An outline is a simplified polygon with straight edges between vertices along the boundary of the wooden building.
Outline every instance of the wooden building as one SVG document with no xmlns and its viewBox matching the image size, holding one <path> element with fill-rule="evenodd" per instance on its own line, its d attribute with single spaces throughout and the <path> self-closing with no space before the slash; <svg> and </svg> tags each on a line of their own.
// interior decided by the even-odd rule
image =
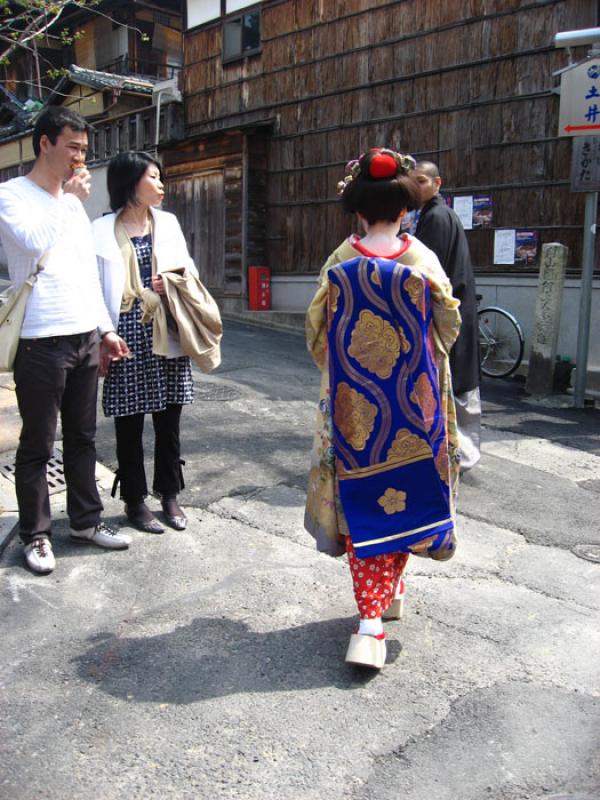
<svg viewBox="0 0 600 800">
<path fill-rule="evenodd" d="M 92 4 L 67 6 L 61 18 L 33 47 L 18 47 L 7 62 L 0 65 L 0 182 L 28 171 L 34 158 L 30 135 L 37 115 L 47 105 L 64 105 L 79 112 L 96 127 L 96 133 L 90 137 L 89 165 L 105 163 L 115 153 L 130 147 L 153 149 L 158 140 L 170 141 L 182 132 L 174 111 L 161 109 L 158 135 L 151 110 L 160 89 L 168 81 L 177 81 L 182 61 L 181 0 L 140 0 L 124 3 L 113 0 L 103 0 Z M 60 39 L 63 30 L 70 34 L 73 40 L 66 44 Z"/>
<path fill-rule="evenodd" d="M 251 4 L 238 0 L 185 0 L 183 86 L 185 105 L 185 143 L 163 151 L 170 207 L 181 215 L 191 246 L 209 285 L 227 309 L 246 308 L 248 265 L 268 264 L 277 285 L 291 288 L 279 305 L 293 308 L 302 292 L 294 277 L 314 288 L 314 277 L 329 252 L 352 230 L 352 222 L 340 209 L 335 189 L 347 161 L 370 147 L 386 145 L 438 163 L 449 196 L 482 195 L 492 202 L 491 225 L 467 232 L 478 274 L 535 274 L 537 262 L 512 266 L 494 264 L 494 232 L 503 228 L 536 231 L 539 242 L 560 241 L 570 248 L 570 271 L 580 270 L 584 197 L 570 192 L 571 140 L 558 137 L 558 97 L 553 73 L 567 65 L 567 53 L 552 46 L 555 32 L 597 26 L 599 2 L 592 0 L 274 0 Z"/>
</svg>

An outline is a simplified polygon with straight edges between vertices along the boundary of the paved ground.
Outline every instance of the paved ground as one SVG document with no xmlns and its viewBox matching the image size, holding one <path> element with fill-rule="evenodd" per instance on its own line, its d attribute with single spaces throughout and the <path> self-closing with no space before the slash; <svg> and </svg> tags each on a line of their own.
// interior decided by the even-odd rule
<svg viewBox="0 0 600 800">
<path fill-rule="evenodd" d="M 133 532 L 134 544 L 127 553 L 106 553 L 68 543 L 62 501 L 57 497 L 55 545 L 59 565 L 51 576 L 39 577 L 24 571 L 18 542 L 8 544 L 0 568 L 2 663 L 0 674 L 0 797 L 15 800 L 112 800 L 116 798 L 242 798 L 246 800 L 481 800 L 600 799 L 600 565 L 576 557 L 570 548 L 580 543 L 600 543 L 600 412 L 530 404 L 515 382 L 485 384 L 486 442 L 482 464 L 464 479 L 460 500 L 460 548 L 454 561 L 436 565 L 414 558 L 409 564 L 409 593 L 404 621 L 387 625 L 390 660 L 380 675 L 365 674 L 344 664 L 343 655 L 356 618 L 345 562 L 317 554 L 302 527 L 303 500 L 318 378 L 299 337 L 230 324 L 225 330 L 223 367 L 211 376 L 197 376 L 197 402 L 183 414 L 189 530 L 157 537 Z M 98 438 L 99 459 L 110 469 L 114 464 L 111 424 L 101 419 Z M 122 525 L 121 506 L 105 492 L 108 519 Z"/>
</svg>

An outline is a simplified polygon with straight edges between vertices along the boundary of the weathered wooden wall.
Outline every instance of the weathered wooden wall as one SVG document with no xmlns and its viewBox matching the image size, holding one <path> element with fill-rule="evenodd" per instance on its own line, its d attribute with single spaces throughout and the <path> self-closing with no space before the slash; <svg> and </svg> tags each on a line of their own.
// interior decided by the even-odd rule
<svg viewBox="0 0 600 800">
<path fill-rule="evenodd" d="M 246 237 L 246 249 L 247 265 L 264 265 L 268 263 L 266 242 L 267 198 L 267 171 L 268 167 L 267 152 L 267 143 L 264 135 L 256 135 L 247 137 L 247 179 L 246 218 L 247 222 Z"/>
<path fill-rule="evenodd" d="M 163 153 L 163 164 L 166 181 L 165 207 L 177 215 L 184 230 L 190 251 L 199 269 L 201 278 L 212 291 L 221 296 L 229 289 L 234 291 L 240 279 L 241 265 L 239 240 L 241 228 L 241 210 L 242 136 L 237 133 L 224 136 L 212 136 L 199 143 L 189 142 Z"/>
<path fill-rule="evenodd" d="M 557 137 L 559 97 L 552 92 L 553 72 L 566 64 L 566 53 L 552 47 L 555 32 L 597 25 L 597 3 L 593 0 L 353 0 L 267 0 L 261 4 L 263 53 L 224 67 L 221 61 L 221 23 L 198 28 L 185 36 L 184 88 L 186 101 L 186 132 L 193 135 L 274 119 L 267 157 L 267 261 L 275 271 L 300 272 L 317 270 L 328 253 L 350 231 L 351 223 L 339 210 L 335 188 L 347 160 L 372 146 L 387 145 L 439 163 L 447 194 L 491 194 L 493 201 L 493 228 L 525 228 L 539 231 L 540 243 L 557 240 L 569 246 L 571 269 L 580 266 L 584 198 L 569 192 L 571 142 Z M 493 267 L 493 229 L 468 232 L 475 265 L 482 271 L 506 268 Z"/>
<path fill-rule="evenodd" d="M 263 136 L 234 131 L 193 140 L 165 150 L 162 154 L 166 183 L 165 207 L 177 215 L 185 234 L 191 254 L 199 269 L 201 279 L 217 297 L 238 297 L 246 293 L 246 269 L 249 264 L 264 264 L 266 259 L 265 244 L 265 197 L 266 147 Z"/>
</svg>

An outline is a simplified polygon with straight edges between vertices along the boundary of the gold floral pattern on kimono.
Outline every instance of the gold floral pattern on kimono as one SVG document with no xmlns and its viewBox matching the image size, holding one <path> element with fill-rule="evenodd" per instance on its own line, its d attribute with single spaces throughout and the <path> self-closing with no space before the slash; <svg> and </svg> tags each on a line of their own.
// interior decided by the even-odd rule
<svg viewBox="0 0 600 800">
<path fill-rule="evenodd" d="M 333 284 L 330 288 L 331 296 L 331 302 L 329 303 L 328 310 L 329 315 L 328 322 L 328 326 L 330 327 L 334 316 L 337 311 L 339 298 L 341 292 L 339 286 Z"/>
<path fill-rule="evenodd" d="M 397 432 L 393 442 L 387 454 L 387 461 L 391 462 L 406 463 L 432 456 L 431 446 L 423 439 L 417 435 L 412 433 L 407 428 L 402 428 Z"/>
<path fill-rule="evenodd" d="M 448 452 L 448 447 L 445 439 L 441 444 L 437 455 L 435 459 L 435 466 L 442 480 L 448 485 L 450 480 Z"/>
<path fill-rule="evenodd" d="M 396 329 L 397 334 L 400 340 L 401 349 L 404 354 L 406 354 L 411 351 L 411 346 L 404 332 L 404 331 L 399 324 Z"/>
<path fill-rule="evenodd" d="M 435 416 L 436 406 L 436 401 L 431 384 L 427 375 L 423 372 L 419 376 L 416 381 L 410 396 L 411 401 L 420 407 L 422 411 L 425 424 L 428 431 L 431 429 Z"/>
<path fill-rule="evenodd" d="M 435 540 L 436 536 L 432 536 L 418 542 L 414 544 L 410 545 L 409 549 L 412 554 L 417 555 L 425 555 L 427 550 L 432 546 Z"/>
<path fill-rule="evenodd" d="M 381 280 L 381 276 L 378 268 L 376 267 L 372 270 L 370 278 L 373 284 L 379 287 L 383 286 L 382 285 Z"/>
<path fill-rule="evenodd" d="M 384 509 L 385 513 L 389 515 L 402 512 L 406 507 L 406 492 L 389 487 L 382 496 L 378 498 L 378 504 Z"/>
<path fill-rule="evenodd" d="M 331 417 L 331 396 L 329 386 L 328 372 L 326 368 L 321 375 L 320 393 L 311 458 L 311 466 L 309 474 L 305 515 L 305 527 L 317 539 L 319 549 L 333 556 L 342 556 L 345 551 L 345 536 L 349 535 L 337 488 L 337 480 L 335 470 L 335 453 L 332 442 L 333 423 Z"/>
<path fill-rule="evenodd" d="M 437 546 L 435 550 L 430 551 L 430 549 L 435 543 L 436 537 L 432 536 L 418 542 L 409 546 L 409 550 L 413 555 L 432 559 L 436 561 L 445 561 L 451 559 L 454 555 L 456 548 L 456 536 L 454 532 L 446 538 L 442 546 Z"/>
<path fill-rule="evenodd" d="M 318 465 L 312 465 L 309 474 L 309 487 L 313 488 L 307 494 L 306 512 L 311 516 L 316 519 L 323 516 L 324 511 L 322 507 L 323 502 L 318 490 L 322 484 L 326 483 L 330 476 L 330 474 L 325 467 Z M 329 506 L 324 512 L 335 515 L 335 504 L 332 500 L 328 505 Z"/>
<path fill-rule="evenodd" d="M 423 282 L 420 276 L 416 275 L 411 275 L 404 281 L 404 287 L 410 297 L 412 302 L 424 316 L 425 311 L 424 306 L 424 289 Z"/>
<path fill-rule="evenodd" d="M 363 450 L 373 430 L 375 418 L 378 412 L 377 406 L 371 403 L 366 397 L 343 381 L 338 387 L 335 400 L 334 419 L 337 427 L 346 441 L 357 451 Z"/>
<path fill-rule="evenodd" d="M 400 337 L 397 331 L 388 321 L 368 310 L 362 310 L 351 336 L 351 343 L 348 349 L 348 354 L 357 360 L 362 367 L 374 373 L 381 378 L 389 378 L 400 354 L 401 347 L 407 353 L 406 347 L 411 348 L 404 336 Z"/>
</svg>

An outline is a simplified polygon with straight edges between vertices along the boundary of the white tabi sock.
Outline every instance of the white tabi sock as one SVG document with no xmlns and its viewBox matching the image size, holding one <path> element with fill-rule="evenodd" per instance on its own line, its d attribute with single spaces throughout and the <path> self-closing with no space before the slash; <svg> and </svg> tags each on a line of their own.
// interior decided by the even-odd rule
<svg viewBox="0 0 600 800">
<path fill-rule="evenodd" d="M 376 618 L 368 619 L 360 619 L 359 634 L 377 636 L 383 633 L 383 626 L 381 616 Z"/>
</svg>

